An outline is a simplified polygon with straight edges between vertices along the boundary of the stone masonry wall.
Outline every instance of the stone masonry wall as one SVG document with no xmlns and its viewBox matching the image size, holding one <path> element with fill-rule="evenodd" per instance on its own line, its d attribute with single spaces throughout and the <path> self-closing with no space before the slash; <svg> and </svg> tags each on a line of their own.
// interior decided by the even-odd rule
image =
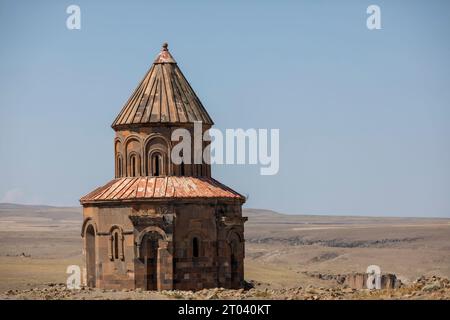
<svg viewBox="0 0 450 320">
<path fill-rule="evenodd" d="M 215 201 L 205 202 L 179 202 L 142 203 L 112 206 L 86 206 L 83 211 L 84 221 L 83 225 L 84 255 L 86 260 L 86 237 L 84 233 L 91 224 L 95 230 L 95 286 L 107 289 L 132 289 L 137 288 L 157 290 L 197 290 L 216 287 L 237 288 L 242 285 L 244 271 L 243 267 L 244 257 L 243 222 L 240 204 L 219 204 Z"/>
</svg>

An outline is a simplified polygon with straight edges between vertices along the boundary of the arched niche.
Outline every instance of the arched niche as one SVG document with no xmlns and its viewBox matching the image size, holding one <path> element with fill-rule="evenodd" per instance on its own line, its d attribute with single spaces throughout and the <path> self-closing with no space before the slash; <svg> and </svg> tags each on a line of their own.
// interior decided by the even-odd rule
<svg viewBox="0 0 450 320">
<path fill-rule="evenodd" d="M 95 287 L 96 285 L 97 274 L 96 273 L 96 241 L 97 231 L 96 226 L 92 219 L 86 219 L 84 223 L 83 222 L 82 236 L 84 239 L 84 246 L 86 261 L 85 260 L 86 266 L 86 275 L 87 285 L 90 287 Z"/>
<path fill-rule="evenodd" d="M 121 139 L 118 137 L 116 137 L 114 143 L 115 166 L 115 177 L 118 178 L 124 176 L 124 164 L 123 151 L 123 147 Z"/>
<path fill-rule="evenodd" d="M 124 176 L 124 164 L 123 157 L 121 153 L 117 153 L 116 156 L 115 166 L 116 166 L 115 170 L 116 174 L 115 173 L 116 178 L 119 178 Z"/>
<path fill-rule="evenodd" d="M 230 274 L 231 278 L 231 283 L 232 287 L 236 287 L 240 285 L 240 283 L 243 279 L 242 280 L 243 267 L 242 265 L 244 257 L 244 247 L 241 235 L 236 231 L 232 229 L 229 232 L 227 236 L 227 243 L 229 255 Z"/>
<path fill-rule="evenodd" d="M 145 156 L 145 172 L 147 176 L 163 176 L 173 174 L 170 165 L 170 142 L 166 138 L 159 134 L 153 134 L 148 137 L 145 142 L 145 146 L 144 150 Z"/>
</svg>

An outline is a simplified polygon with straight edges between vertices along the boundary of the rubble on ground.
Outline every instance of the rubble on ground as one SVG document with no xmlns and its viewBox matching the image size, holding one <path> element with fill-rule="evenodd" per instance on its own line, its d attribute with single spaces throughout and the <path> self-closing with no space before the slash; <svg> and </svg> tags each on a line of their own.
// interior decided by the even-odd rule
<svg viewBox="0 0 450 320">
<path fill-rule="evenodd" d="M 363 299 L 450 299 L 450 279 L 433 276 L 423 276 L 408 284 L 404 284 L 395 288 L 375 290 L 352 288 L 345 284 L 327 288 L 311 286 L 276 289 L 262 288 L 251 288 L 231 290 L 222 288 L 206 289 L 198 291 L 185 291 L 175 290 L 158 292 L 154 291 L 130 290 L 114 290 L 96 289 L 84 287 L 74 290 L 68 289 L 65 284 L 50 283 L 38 288 L 32 288 L 24 290 L 9 290 L 0 295 L 0 299 L 37 299 L 41 300 L 54 299 L 139 299 L 179 299 L 198 300 L 221 299 L 231 300 L 254 299 L 308 300 Z"/>
</svg>

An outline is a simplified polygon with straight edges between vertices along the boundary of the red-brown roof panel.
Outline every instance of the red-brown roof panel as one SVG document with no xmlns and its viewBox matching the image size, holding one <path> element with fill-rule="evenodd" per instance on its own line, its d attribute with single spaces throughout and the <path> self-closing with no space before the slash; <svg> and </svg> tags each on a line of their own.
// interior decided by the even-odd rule
<svg viewBox="0 0 450 320">
<path fill-rule="evenodd" d="M 145 197 L 145 195 L 147 184 L 147 178 L 143 178 L 145 179 L 139 179 L 138 183 L 137 188 L 136 198 L 141 198 Z"/>
<path fill-rule="evenodd" d="M 123 200 L 141 200 L 164 199 L 173 199 L 214 198 L 237 199 L 235 200 L 246 201 L 243 196 L 215 180 L 211 178 L 181 177 L 170 176 L 165 177 L 148 177 L 122 178 L 114 179 L 103 186 L 96 189 L 80 199 L 81 204 L 104 202 L 119 202 Z"/>
</svg>

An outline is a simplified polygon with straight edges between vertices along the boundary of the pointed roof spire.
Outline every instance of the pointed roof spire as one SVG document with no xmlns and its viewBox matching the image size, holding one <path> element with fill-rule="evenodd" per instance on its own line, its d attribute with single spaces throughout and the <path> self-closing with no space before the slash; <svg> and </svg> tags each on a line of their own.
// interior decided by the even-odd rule
<svg viewBox="0 0 450 320">
<path fill-rule="evenodd" d="M 164 43 L 161 51 L 148 72 L 124 106 L 112 125 L 113 128 L 117 130 L 130 125 L 134 126 L 139 125 L 144 126 L 166 124 L 185 124 L 200 121 L 207 125 L 213 125 L 213 122 L 206 110 L 187 80 L 182 73 L 177 64 L 169 52 L 167 43 Z"/>
<path fill-rule="evenodd" d="M 176 62 L 169 52 L 168 49 L 168 43 L 166 42 L 164 43 L 163 43 L 161 51 L 157 56 L 154 62 L 155 64 L 166 63 L 176 63 Z"/>
</svg>

